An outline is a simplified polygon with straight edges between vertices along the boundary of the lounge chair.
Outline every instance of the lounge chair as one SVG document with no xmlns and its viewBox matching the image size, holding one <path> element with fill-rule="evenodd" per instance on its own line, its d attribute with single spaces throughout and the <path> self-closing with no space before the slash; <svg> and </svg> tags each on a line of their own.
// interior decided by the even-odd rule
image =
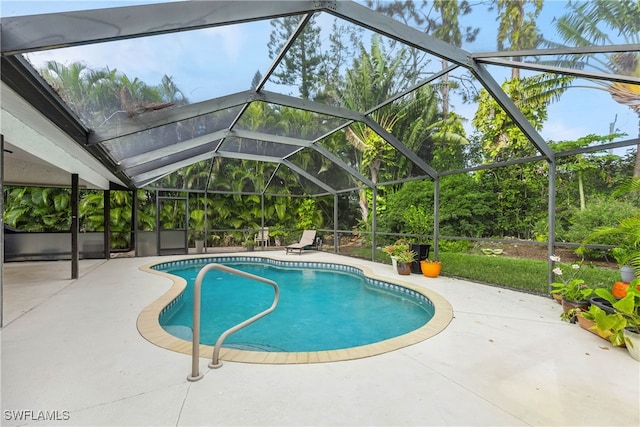
<svg viewBox="0 0 640 427">
<path fill-rule="evenodd" d="M 304 230 L 301 238 L 299 242 L 289 245 L 285 247 L 286 254 L 297 250 L 299 254 L 307 247 L 315 245 L 316 234 L 316 230 Z"/>
<path fill-rule="evenodd" d="M 264 227 L 266 228 L 260 230 L 256 235 L 254 240 L 257 246 L 269 246 L 269 231 L 268 227 Z"/>
</svg>

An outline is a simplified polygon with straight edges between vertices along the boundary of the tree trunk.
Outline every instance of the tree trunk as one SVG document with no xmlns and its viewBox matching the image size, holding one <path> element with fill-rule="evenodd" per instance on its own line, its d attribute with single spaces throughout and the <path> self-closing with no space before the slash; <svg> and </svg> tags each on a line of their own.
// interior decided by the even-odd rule
<svg viewBox="0 0 640 427">
<path fill-rule="evenodd" d="M 447 72 L 442 78 L 442 85 L 440 90 L 442 98 L 442 112 L 444 119 L 448 118 L 449 112 L 449 75 Z M 441 62 L 442 69 L 447 68 L 449 63 L 444 58 Z"/>
<path fill-rule="evenodd" d="M 636 157 L 633 175 L 634 178 L 639 177 L 640 177 L 640 144 L 638 144 L 637 148 Z M 640 140 L 640 111 L 637 112 L 638 116 L 638 137 Z"/>
</svg>

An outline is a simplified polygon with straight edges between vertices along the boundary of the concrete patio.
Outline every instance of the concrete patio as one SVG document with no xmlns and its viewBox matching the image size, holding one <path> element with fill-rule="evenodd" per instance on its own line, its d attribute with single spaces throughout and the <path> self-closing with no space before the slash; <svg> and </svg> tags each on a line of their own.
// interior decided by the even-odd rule
<svg viewBox="0 0 640 427">
<path fill-rule="evenodd" d="M 71 281 L 69 261 L 12 263 L 4 265 L 4 327 L 1 332 L 2 355 L 2 425 L 59 425 L 72 426 L 313 425 L 435 425 L 640 426 L 640 364 L 622 350 L 574 325 L 559 321 L 560 307 L 550 299 L 445 277 L 430 279 L 414 274 L 402 280 L 426 287 L 446 298 L 454 308 L 454 319 L 444 331 L 423 342 L 382 355 L 350 361 L 300 365 L 269 365 L 226 362 L 220 370 L 209 370 L 206 359 L 201 359 L 202 381 L 192 383 L 185 380 L 190 371 L 190 356 L 165 350 L 146 341 L 135 328 L 139 313 L 171 287 L 171 280 L 139 270 L 141 265 L 177 257 L 157 257 L 80 261 L 80 279 Z M 399 279 L 388 265 L 357 260 L 380 276 Z M 298 258 L 339 262 L 343 257 L 327 253 L 305 252 Z M 268 252 L 270 257 L 285 258 L 284 251 Z M 296 254 L 285 259 L 296 260 Z"/>
</svg>

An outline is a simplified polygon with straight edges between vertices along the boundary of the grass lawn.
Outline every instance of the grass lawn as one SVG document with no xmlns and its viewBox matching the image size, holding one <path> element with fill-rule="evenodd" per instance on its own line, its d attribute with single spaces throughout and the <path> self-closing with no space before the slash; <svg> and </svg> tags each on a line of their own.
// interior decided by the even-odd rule
<svg viewBox="0 0 640 427">
<path fill-rule="evenodd" d="M 509 257 L 477 255 L 473 254 L 440 252 L 440 259 L 443 263 L 442 274 L 521 290 L 538 294 L 548 294 L 548 263 L 544 261 Z M 620 273 L 616 270 L 588 265 L 582 266 L 583 272 L 581 276 L 589 286 L 611 288 L 614 282 L 620 280 Z"/>
<path fill-rule="evenodd" d="M 441 274 L 446 276 L 457 277 L 469 280 L 542 295 L 549 295 L 548 278 L 548 265 L 547 261 L 501 256 L 490 256 L 464 253 L 440 252 L 439 257 L 443 265 Z M 611 288 L 614 282 L 620 280 L 620 274 L 618 270 L 588 265 L 584 264 L 582 268 L 584 272 L 581 277 L 589 286 Z M 371 259 L 371 248 L 360 247 L 358 248 L 341 248 L 340 252 L 344 255 L 367 259 Z M 390 263 L 388 256 L 381 251 L 377 251 L 377 260 L 381 262 Z"/>
</svg>

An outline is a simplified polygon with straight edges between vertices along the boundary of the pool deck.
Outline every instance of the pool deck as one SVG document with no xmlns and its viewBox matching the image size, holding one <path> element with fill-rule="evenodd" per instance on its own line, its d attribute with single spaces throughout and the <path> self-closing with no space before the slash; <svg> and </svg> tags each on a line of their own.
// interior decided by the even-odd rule
<svg viewBox="0 0 640 427">
<path fill-rule="evenodd" d="M 560 307 L 550 299 L 445 277 L 429 279 L 420 275 L 402 276 L 401 280 L 439 294 L 453 306 L 453 320 L 443 331 L 424 341 L 388 353 L 350 361 L 278 365 L 225 362 L 221 369 L 208 369 L 206 357 L 199 360 L 204 379 L 194 383 L 186 380 L 191 371 L 191 356 L 156 346 L 142 337 L 135 326 L 141 312 L 171 288 L 171 279 L 140 270 L 141 265 L 178 258 L 173 256 L 80 261 L 80 279 L 70 280 L 69 261 L 9 263 L 4 265 L 3 308 L 5 325 L 1 332 L 2 425 L 129 426 L 264 425 L 324 426 L 328 425 L 373 426 L 378 425 L 535 426 L 640 426 L 640 364 L 626 352 L 574 325 L 559 321 Z M 308 251 L 299 256 L 274 251 L 265 254 L 276 259 L 340 262 L 344 257 L 322 252 Z M 356 261 L 379 277 L 400 278 L 389 265 Z M 58 421 L 35 421 L 38 416 L 57 416 Z"/>
</svg>

